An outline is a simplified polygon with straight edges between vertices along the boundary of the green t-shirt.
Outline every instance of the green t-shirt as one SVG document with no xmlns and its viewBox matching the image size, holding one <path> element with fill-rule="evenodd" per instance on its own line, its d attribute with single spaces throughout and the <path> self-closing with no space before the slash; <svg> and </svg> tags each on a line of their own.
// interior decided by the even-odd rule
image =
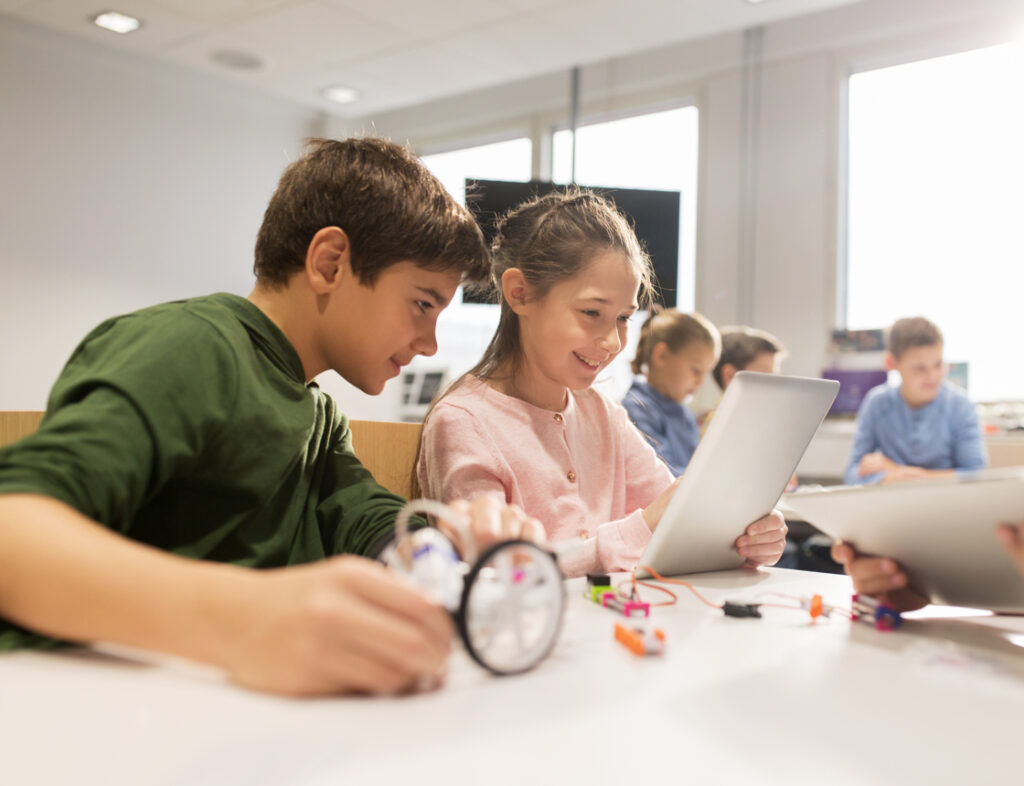
<svg viewBox="0 0 1024 786">
<path fill-rule="evenodd" d="M 39 432 L 0 450 L 0 493 L 31 492 L 55 498 L 123 535 L 179 555 L 256 567 L 294 565 L 341 553 L 373 555 L 392 534 L 395 516 L 405 500 L 378 485 L 353 454 L 347 419 L 315 384 L 307 385 L 300 359 L 283 333 L 250 301 L 230 294 L 217 294 L 153 307 L 103 322 L 78 345 L 54 386 Z M 0 619 L 0 649 L 53 644 Z"/>
</svg>

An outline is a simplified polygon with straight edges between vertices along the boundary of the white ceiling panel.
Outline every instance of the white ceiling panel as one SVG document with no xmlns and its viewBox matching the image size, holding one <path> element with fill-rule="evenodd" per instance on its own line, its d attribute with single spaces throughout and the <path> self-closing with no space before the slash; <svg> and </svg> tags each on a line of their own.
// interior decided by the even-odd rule
<svg viewBox="0 0 1024 786">
<path fill-rule="evenodd" d="M 114 49 L 149 56 L 263 90 L 346 117 L 362 115 L 605 60 L 716 33 L 739 29 L 860 0 L 770 0 L 754 5 L 742 0 L 425 0 L 23 0 L 0 0 L 0 11 Z M 144 24 L 135 34 L 119 35 L 94 27 L 87 17 L 111 8 L 140 17 Z M 232 69 L 211 60 L 211 53 L 225 50 L 252 54 L 264 64 L 251 70 Z M 319 94 L 322 87 L 340 83 L 361 91 L 360 101 L 343 107 L 325 101 Z"/>
<path fill-rule="evenodd" d="M 91 40 L 108 48 L 151 54 L 161 51 L 167 46 L 201 33 L 204 29 L 203 23 L 182 17 L 151 2 L 140 2 L 136 0 L 115 0 L 108 4 L 106 0 L 36 0 L 19 12 L 16 16 L 45 26 Z M 123 35 L 99 28 L 89 21 L 91 16 L 113 8 L 123 13 L 131 15 L 141 20 L 142 26 L 134 33 Z"/>
<path fill-rule="evenodd" d="M 478 29 L 495 24 L 502 20 L 521 14 L 521 10 L 510 6 L 501 0 L 432 0 L 428 2 L 412 3 L 407 0 L 379 0 L 369 3 L 358 0 L 328 0 L 333 5 L 344 10 L 355 11 L 363 16 L 395 29 L 412 33 L 420 40 L 470 29 Z"/>
<path fill-rule="evenodd" d="M 220 23 L 233 21 L 264 12 L 287 4 L 295 0 L 150 0 L 152 5 L 161 7 L 183 17 L 208 23 Z M 119 0 L 113 0 L 113 5 L 119 8 Z"/>
</svg>

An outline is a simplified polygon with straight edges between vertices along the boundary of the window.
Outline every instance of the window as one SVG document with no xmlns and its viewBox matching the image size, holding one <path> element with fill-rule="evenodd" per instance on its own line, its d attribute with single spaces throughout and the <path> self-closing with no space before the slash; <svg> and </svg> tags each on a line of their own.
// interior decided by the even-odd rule
<svg viewBox="0 0 1024 786">
<path fill-rule="evenodd" d="M 1020 229 L 1024 208 L 1024 104 L 1018 99 L 1024 78 L 1024 44 L 1010 44 L 856 74 L 849 81 L 849 180 L 847 237 L 846 326 L 854 329 L 886 326 L 899 317 L 923 314 L 937 323 L 945 335 L 946 360 L 968 362 L 969 395 L 979 401 L 1024 398 L 1024 355 L 1020 350 L 1024 329 L 1017 318 L 1024 286 L 1024 233 Z"/>
<path fill-rule="evenodd" d="M 438 353 L 432 358 L 416 357 L 409 368 L 409 373 L 424 373 L 424 386 L 431 372 L 439 379 L 454 380 L 475 365 L 483 354 L 498 324 L 499 310 L 495 305 L 463 305 L 458 294 L 452 306 L 442 311 L 437 324 Z M 465 179 L 491 179 L 526 182 L 531 178 L 532 146 L 529 138 L 517 138 L 507 141 L 465 148 L 443 153 L 422 156 L 422 161 L 460 204 L 465 204 Z M 415 407 L 407 406 L 402 416 L 406 419 L 421 417 L 427 408 L 419 403 L 424 396 L 422 386 Z"/>
<path fill-rule="evenodd" d="M 693 311 L 695 299 L 696 200 L 698 153 L 698 110 L 692 106 L 577 127 L 576 136 L 576 182 L 584 186 L 614 187 L 680 191 L 680 229 L 676 307 L 683 311 Z M 626 346 L 598 381 L 598 387 L 615 400 L 621 399 L 628 389 L 632 378 L 630 362 L 635 355 L 641 325 L 647 314 L 637 313 L 631 323 Z M 570 183 L 572 164 L 572 139 L 570 131 L 559 131 L 554 135 L 552 154 L 553 180 L 560 183 Z"/>
<path fill-rule="evenodd" d="M 576 180 L 580 185 L 680 191 L 680 215 L 679 269 L 677 307 L 687 312 L 694 307 L 698 116 L 697 107 L 686 107 L 578 127 L 576 142 Z M 552 159 L 554 182 L 567 183 L 571 180 L 572 144 L 571 131 L 559 131 L 554 135 Z"/>
<path fill-rule="evenodd" d="M 465 182 L 466 178 L 514 181 L 524 182 L 530 180 L 532 149 L 530 140 L 524 137 L 501 142 L 459 149 L 448 152 L 422 156 L 423 163 L 442 183 L 452 196 L 461 204 L 465 204 Z"/>
</svg>

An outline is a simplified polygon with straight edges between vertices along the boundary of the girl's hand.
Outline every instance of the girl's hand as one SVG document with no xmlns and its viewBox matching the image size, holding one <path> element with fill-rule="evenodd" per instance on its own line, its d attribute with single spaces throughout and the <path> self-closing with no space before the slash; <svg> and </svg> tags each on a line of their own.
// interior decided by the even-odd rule
<svg viewBox="0 0 1024 786">
<path fill-rule="evenodd" d="M 856 592 L 875 597 L 892 606 L 898 611 L 908 611 L 920 608 L 928 604 L 928 599 L 909 588 L 907 576 L 893 559 L 861 556 L 849 545 L 841 541 L 836 541 L 832 547 L 832 558 L 844 566 L 847 574 L 851 576 Z"/>
<path fill-rule="evenodd" d="M 641 512 L 647 525 L 652 532 L 655 530 L 661 518 L 664 513 L 671 498 L 680 481 L 682 476 L 678 477 Z"/>
<path fill-rule="evenodd" d="M 754 567 L 761 565 L 769 566 L 775 564 L 781 556 L 785 547 L 788 528 L 780 512 L 774 509 L 770 514 L 749 525 L 744 534 L 736 540 L 735 545 L 738 553 L 745 558 L 748 565 Z"/>
<path fill-rule="evenodd" d="M 524 540 L 547 547 L 546 533 L 541 523 L 535 518 L 529 516 L 517 505 L 508 505 L 495 494 L 488 493 L 479 495 L 471 502 L 464 500 L 457 500 L 450 503 L 449 507 L 470 519 L 470 532 L 474 540 L 478 554 L 497 542 L 511 540 Z M 438 520 L 438 527 L 453 543 L 461 556 L 466 554 L 459 530 L 446 524 L 443 520 Z"/>
</svg>

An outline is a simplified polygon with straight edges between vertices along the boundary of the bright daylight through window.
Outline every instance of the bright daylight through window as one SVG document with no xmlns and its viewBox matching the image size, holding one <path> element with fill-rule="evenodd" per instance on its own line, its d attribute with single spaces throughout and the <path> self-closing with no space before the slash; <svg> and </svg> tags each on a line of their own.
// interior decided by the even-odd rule
<svg viewBox="0 0 1024 786">
<path fill-rule="evenodd" d="M 936 322 L 945 333 L 946 360 L 968 362 L 969 395 L 977 402 L 1024 398 L 1021 344 L 1024 333 L 1018 317 L 1024 285 L 1024 129 L 1024 103 L 1019 98 L 1024 80 L 1024 44 L 1011 44 L 856 74 L 849 82 L 849 209 L 847 273 L 847 328 L 885 327 L 898 317 L 922 314 Z"/>
</svg>

